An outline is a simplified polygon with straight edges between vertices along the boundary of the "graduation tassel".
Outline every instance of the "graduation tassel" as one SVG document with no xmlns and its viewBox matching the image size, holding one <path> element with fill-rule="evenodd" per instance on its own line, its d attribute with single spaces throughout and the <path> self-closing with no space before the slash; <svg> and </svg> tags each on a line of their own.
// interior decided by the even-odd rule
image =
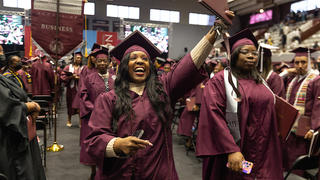
<svg viewBox="0 0 320 180">
<path fill-rule="evenodd" d="M 85 51 L 84 55 L 87 59 L 88 56 L 87 45 L 87 19 L 85 14 Z"/>
<path fill-rule="evenodd" d="M 308 62 L 307 69 L 310 70 L 311 70 L 311 61 L 310 56 L 311 56 L 310 52 L 310 48 L 308 48 Z"/>
<path fill-rule="evenodd" d="M 261 55 L 260 68 L 260 73 L 264 72 L 263 71 L 263 66 L 264 52 L 264 48 L 261 48 Z"/>
</svg>

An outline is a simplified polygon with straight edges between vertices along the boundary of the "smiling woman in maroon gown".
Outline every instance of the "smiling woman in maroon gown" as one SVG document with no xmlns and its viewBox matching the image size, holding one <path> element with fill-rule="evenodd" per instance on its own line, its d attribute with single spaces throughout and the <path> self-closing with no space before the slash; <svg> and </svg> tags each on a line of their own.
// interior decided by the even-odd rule
<svg viewBox="0 0 320 180">
<path fill-rule="evenodd" d="M 263 84 L 256 67 L 258 57 L 257 48 L 257 42 L 252 34 L 249 30 L 245 30 L 235 35 L 229 39 L 231 51 L 231 70 L 225 70 L 220 72 L 207 82 L 203 95 L 197 140 L 197 155 L 205 158 L 203 166 L 203 179 L 210 180 L 214 179 L 218 180 L 233 179 L 250 179 L 278 180 L 283 179 L 282 170 L 280 142 L 277 133 L 277 124 L 274 103 L 274 97 L 272 92 Z M 242 164 L 244 160 L 254 163 L 251 174 L 248 175 L 241 172 Z"/>
<path fill-rule="evenodd" d="M 209 53 L 215 40 L 216 31 L 212 30 L 197 44 L 197 46 L 189 53 L 168 73 L 158 77 L 156 70 L 152 62 L 156 56 L 160 56 L 160 51 L 147 39 L 138 31 L 135 31 L 120 44 L 111 51 L 111 55 L 121 60 L 114 86 L 114 90 L 102 94 L 97 98 L 89 121 L 89 125 L 92 130 L 86 141 L 88 151 L 96 161 L 98 168 L 98 173 L 95 179 L 122 180 L 147 180 L 151 179 L 158 180 L 177 180 L 178 176 L 174 164 L 172 148 L 172 136 L 170 126 L 173 117 L 172 110 L 172 106 L 181 96 L 201 82 L 205 77 L 205 72 L 201 67 Z"/>
</svg>

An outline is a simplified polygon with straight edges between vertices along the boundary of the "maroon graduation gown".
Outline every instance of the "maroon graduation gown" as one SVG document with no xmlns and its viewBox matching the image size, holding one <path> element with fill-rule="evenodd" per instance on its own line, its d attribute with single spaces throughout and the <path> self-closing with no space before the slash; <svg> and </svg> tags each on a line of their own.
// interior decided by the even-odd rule
<svg viewBox="0 0 320 180">
<path fill-rule="evenodd" d="M 236 179 L 252 179 L 277 180 L 283 179 L 281 157 L 280 141 L 277 135 L 277 123 L 274 105 L 274 98 L 271 92 L 262 84 L 257 84 L 254 80 L 244 79 L 238 80 L 239 84 L 239 89 L 242 96 L 242 100 L 239 105 L 239 110 L 238 114 L 241 138 L 240 147 L 236 144 L 228 128 L 225 117 L 226 105 L 226 92 L 224 82 L 224 73 L 221 71 L 207 82 L 203 95 L 199 121 L 196 152 L 198 156 L 205 157 L 203 169 L 203 179 L 209 180 Z M 226 167 L 228 153 L 241 151 L 246 160 L 254 163 L 253 169 L 250 175 L 235 173 L 230 170 Z"/>
<path fill-rule="evenodd" d="M 307 90 L 306 99 L 305 111 L 305 115 L 311 117 L 311 129 L 315 130 L 319 130 L 320 126 L 320 76 L 309 82 Z M 318 180 L 320 180 L 320 176 L 318 174 Z"/>
<path fill-rule="evenodd" d="M 81 121 L 80 138 L 81 151 L 80 152 L 80 161 L 82 164 L 89 165 L 95 165 L 95 161 L 90 157 L 86 151 L 86 147 L 84 143 L 83 142 L 88 135 L 90 131 L 88 124 L 89 119 L 92 111 L 93 111 L 94 107 L 94 103 L 99 94 L 106 92 L 106 89 L 104 81 L 100 75 L 96 72 L 92 72 L 94 73 L 87 74 L 89 75 L 83 79 L 83 86 L 82 84 L 80 91 L 79 89 L 80 99 L 80 117 Z M 114 80 L 114 76 L 110 74 L 108 80 L 109 90 L 113 89 Z"/>
<path fill-rule="evenodd" d="M 111 92 L 101 94 L 96 100 L 95 107 L 90 118 L 89 125 L 92 130 L 86 141 L 88 153 L 96 159 L 98 169 L 98 173 L 95 179 L 122 180 L 131 180 L 132 178 L 142 180 L 164 180 L 168 179 L 173 180 L 177 180 L 178 178 L 174 164 L 172 148 L 172 137 L 171 130 L 163 127 L 161 122 L 158 118 L 150 102 L 145 89 L 142 96 L 130 91 L 132 99 L 132 107 L 136 116 L 132 121 L 125 121 L 125 115 L 120 118 L 117 123 L 118 131 L 116 134 L 112 131 L 112 113 L 115 105 L 116 97 L 114 90 L 109 91 Z M 202 81 L 205 73 L 203 69 L 198 71 L 191 58 L 190 54 L 187 54 L 171 72 L 164 74 L 159 78 L 172 104 L 184 94 Z M 124 137 L 131 136 L 137 129 L 143 129 L 144 133 L 141 139 L 146 139 L 153 143 L 153 147 L 149 146 L 144 150 L 140 150 L 132 157 L 126 159 L 110 158 L 105 158 L 106 146 L 111 139 L 115 137 Z M 172 123 L 172 117 L 168 117 L 168 121 Z"/>
<path fill-rule="evenodd" d="M 64 81 L 67 89 L 66 94 L 67 109 L 68 113 L 69 116 L 73 115 L 77 113 L 76 109 L 72 108 L 72 104 L 77 94 L 78 88 L 78 82 L 80 81 L 73 79 L 73 81 L 74 81 L 72 85 L 72 81 L 71 77 L 66 75 L 65 70 L 66 72 L 70 72 L 69 69 L 70 65 L 69 65 L 64 68 L 64 69 L 61 76 L 62 81 Z M 73 74 L 77 74 L 79 76 L 81 72 L 81 67 L 80 67 L 76 70 L 74 70 Z"/>
<path fill-rule="evenodd" d="M 178 127 L 177 130 L 177 134 L 180 135 L 191 137 L 192 135 L 192 126 L 196 117 L 196 113 L 188 110 L 187 106 L 185 106 L 184 110 L 183 110 L 179 119 Z M 196 88 L 194 88 L 186 94 L 185 95 L 186 99 L 185 97 L 184 100 L 191 97 L 194 97 L 196 92 Z M 198 88 L 198 85 L 197 86 Z"/>
<path fill-rule="evenodd" d="M 306 99 L 305 111 L 305 115 L 311 117 L 311 128 L 314 130 L 318 130 L 320 127 L 320 76 L 309 82 L 307 90 Z"/>
<path fill-rule="evenodd" d="M 284 98 L 285 96 L 285 88 L 283 80 L 277 73 L 273 72 L 272 72 L 270 76 L 267 80 L 267 83 L 271 90 L 277 95 Z"/>
<path fill-rule="evenodd" d="M 178 129 L 177 130 L 177 134 L 186 136 L 191 137 L 192 135 L 192 127 L 194 124 L 195 119 L 197 118 L 199 114 L 197 110 L 197 112 L 192 111 L 188 111 L 188 109 L 189 108 L 185 107 L 179 119 Z M 201 101 L 202 97 L 203 88 L 201 88 L 201 85 L 207 81 L 207 79 L 198 85 L 187 94 L 187 97 L 195 97 L 196 99 L 196 103 L 199 107 L 201 105 Z"/>
<path fill-rule="evenodd" d="M 308 149 L 309 145 L 309 141 L 305 140 L 304 137 L 301 137 L 297 136 L 293 133 L 291 133 L 288 138 L 287 141 L 283 142 L 283 163 L 285 170 L 289 170 L 292 167 L 293 163 L 299 156 L 307 154 Z M 289 103 L 293 105 L 295 101 L 296 95 L 302 82 L 303 82 L 304 78 L 299 81 L 295 80 L 295 81 L 292 88 L 289 99 Z M 303 175 L 303 171 L 295 171 L 293 172 L 299 175 Z M 292 78 L 294 77 L 290 77 L 288 81 L 288 85 L 293 80 Z"/>
<path fill-rule="evenodd" d="M 78 89 L 80 90 L 83 83 L 83 79 L 93 72 L 94 72 L 98 71 L 94 68 L 87 68 L 89 67 L 85 65 L 85 67 L 84 65 L 81 71 L 78 85 Z M 72 104 L 72 108 L 77 109 L 81 108 L 80 107 L 80 95 L 78 90 L 77 93 L 74 99 L 73 100 Z"/>
<path fill-rule="evenodd" d="M 54 72 L 50 64 L 46 62 L 42 62 L 42 64 L 40 59 L 32 64 L 31 72 L 32 84 L 32 94 L 35 95 L 50 95 L 51 93 L 54 89 Z"/>
</svg>

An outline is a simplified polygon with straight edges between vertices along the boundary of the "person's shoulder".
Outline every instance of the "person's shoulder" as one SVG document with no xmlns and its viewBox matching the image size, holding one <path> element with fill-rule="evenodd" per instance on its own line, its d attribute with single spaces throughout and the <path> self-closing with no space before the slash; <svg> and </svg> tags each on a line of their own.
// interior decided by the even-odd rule
<svg viewBox="0 0 320 180">
<path fill-rule="evenodd" d="M 309 82 L 314 84 L 320 86 L 320 76 L 319 75 L 317 76 L 312 80 Z"/>
<path fill-rule="evenodd" d="M 219 72 L 214 75 L 209 81 L 212 82 L 217 82 L 224 81 L 224 71 L 226 70 L 223 70 Z"/>
<path fill-rule="evenodd" d="M 270 76 L 270 79 L 282 79 L 278 73 L 274 72 L 272 72 Z"/>
</svg>

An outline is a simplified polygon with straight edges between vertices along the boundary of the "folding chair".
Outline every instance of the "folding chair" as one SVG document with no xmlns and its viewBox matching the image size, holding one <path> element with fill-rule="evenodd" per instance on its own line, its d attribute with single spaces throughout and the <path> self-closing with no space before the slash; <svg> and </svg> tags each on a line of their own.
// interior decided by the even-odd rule
<svg viewBox="0 0 320 180">
<path fill-rule="evenodd" d="M 313 175 L 309 173 L 308 172 L 307 170 L 315 169 L 318 168 L 319 161 L 319 157 L 318 156 L 314 156 L 308 157 L 308 155 L 301 155 L 303 156 L 299 156 L 295 161 L 292 166 L 289 170 L 284 178 L 284 180 L 288 180 L 286 179 L 293 177 L 292 179 L 300 180 L 306 179 L 297 175 L 290 175 L 293 170 L 304 170 L 306 175 L 308 176 L 308 179 L 315 180 L 317 179 L 317 175 Z"/>
<path fill-rule="evenodd" d="M 50 134 L 51 132 L 50 120 L 52 117 L 50 102 L 47 100 L 51 100 L 51 96 L 34 96 L 32 100 L 40 105 L 41 109 L 39 115 L 36 120 L 36 129 L 39 130 L 43 130 L 43 144 L 40 145 L 41 149 L 41 154 L 44 168 L 45 166 L 46 168 L 46 157 L 47 139 L 47 126 L 45 125 L 49 124 Z"/>
<path fill-rule="evenodd" d="M 53 119 L 55 115 L 55 111 L 53 111 L 53 100 L 54 94 L 50 94 L 52 95 L 36 95 L 32 97 L 32 100 L 36 102 L 41 103 L 40 107 L 46 109 L 47 112 L 49 116 L 49 124 L 50 134 L 51 132 L 51 128 L 53 123 Z"/>
<path fill-rule="evenodd" d="M 43 143 L 44 144 L 40 145 L 42 161 L 43 161 L 43 167 L 46 167 L 46 157 L 47 141 L 47 130 L 46 125 L 48 121 L 47 116 L 45 115 L 41 115 L 37 117 L 36 122 L 36 129 L 39 130 L 43 129 Z"/>
</svg>

